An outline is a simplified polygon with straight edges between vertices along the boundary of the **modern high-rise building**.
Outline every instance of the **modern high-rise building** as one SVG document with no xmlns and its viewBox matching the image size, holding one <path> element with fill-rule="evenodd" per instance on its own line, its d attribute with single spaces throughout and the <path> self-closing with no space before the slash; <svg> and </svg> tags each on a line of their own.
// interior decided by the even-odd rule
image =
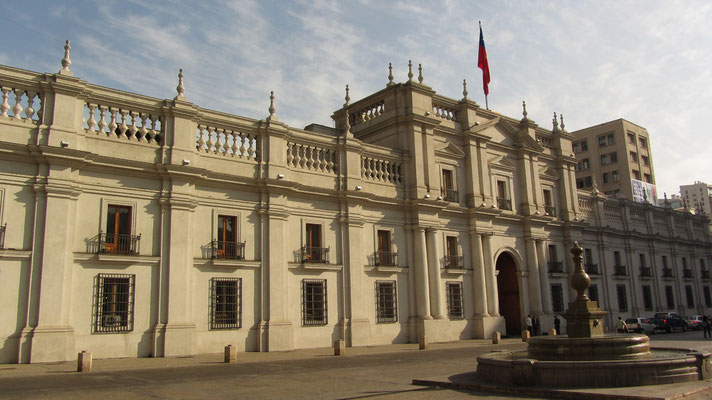
<svg viewBox="0 0 712 400">
<path fill-rule="evenodd" d="M 572 149 L 578 162 L 576 168 L 576 184 L 578 189 L 591 190 L 595 183 L 598 189 L 608 196 L 621 197 L 640 202 L 648 202 L 654 204 L 657 196 L 655 189 L 655 181 L 649 135 L 645 128 L 623 119 L 619 119 L 579 130 L 571 133 L 574 137 Z"/>
<path fill-rule="evenodd" d="M 692 210 L 699 215 L 701 213 L 709 215 L 712 213 L 712 185 L 699 181 L 695 181 L 695 183 L 690 185 L 680 185 L 680 195 L 688 209 Z"/>
</svg>

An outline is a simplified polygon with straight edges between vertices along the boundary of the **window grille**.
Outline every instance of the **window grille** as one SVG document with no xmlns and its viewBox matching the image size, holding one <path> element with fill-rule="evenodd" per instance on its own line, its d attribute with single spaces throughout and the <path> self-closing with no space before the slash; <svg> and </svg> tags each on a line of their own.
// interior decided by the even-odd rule
<svg viewBox="0 0 712 400">
<path fill-rule="evenodd" d="M 222 330 L 237 329 L 241 328 L 241 278 L 212 278 L 210 283 L 211 289 L 210 330 Z"/>
<path fill-rule="evenodd" d="M 616 287 L 617 293 L 618 307 L 620 312 L 627 312 L 628 310 L 627 296 L 626 289 L 625 285 L 617 285 Z"/>
<path fill-rule="evenodd" d="M 558 313 L 562 313 L 564 310 L 563 289 L 561 284 L 553 284 L 551 286 L 552 308 L 554 312 Z"/>
<path fill-rule="evenodd" d="M 96 288 L 94 328 L 95 333 L 114 333 L 129 332 L 133 331 L 134 301 L 135 275 L 117 274 L 98 274 L 96 281 Z"/>
<path fill-rule="evenodd" d="M 327 289 L 326 280 L 314 280 L 304 279 L 302 282 L 302 326 L 311 326 L 326 325 L 328 322 L 327 295 Z"/>
<path fill-rule="evenodd" d="M 464 318 L 463 301 L 463 290 L 461 282 L 452 282 L 447 284 L 448 315 L 452 319 L 460 319 Z"/>
<path fill-rule="evenodd" d="M 392 281 L 378 281 L 375 283 L 376 297 L 376 311 L 377 323 L 397 322 L 397 305 L 396 282 Z"/>
</svg>

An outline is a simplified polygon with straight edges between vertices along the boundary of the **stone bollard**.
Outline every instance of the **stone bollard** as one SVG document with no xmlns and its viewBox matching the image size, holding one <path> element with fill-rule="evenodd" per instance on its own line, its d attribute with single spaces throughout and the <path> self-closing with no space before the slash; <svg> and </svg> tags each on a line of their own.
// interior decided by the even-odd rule
<svg viewBox="0 0 712 400">
<path fill-rule="evenodd" d="M 522 342 L 528 342 L 528 341 L 530 337 L 530 333 L 529 331 L 525 329 L 526 330 L 522 330 L 521 337 L 522 338 Z"/>
<path fill-rule="evenodd" d="M 341 356 L 345 355 L 345 341 L 341 339 L 334 341 L 334 355 L 337 356 Z"/>
<path fill-rule="evenodd" d="M 549 330 L 548 333 L 549 336 L 555 336 L 557 335 L 556 331 L 557 330 L 553 328 Z"/>
<path fill-rule="evenodd" d="M 492 344 L 500 344 L 501 338 L 501 333 L 497 331 L 496 331 L 492 333 Z"/>
<path fill-rule="evenodd" d="M 428 342 L 427 337 L 423 336 L 424 337 L 419 338 L 419 348 L 420 350 L 424 350 L 428 348 Z"/>
<path fill-rule="evenodd" d="M 224 363 L 236 363 L 237 359 L 237 352 L 236 348 L 232 345 L 226 345 L 224 349 Z"/>
<path fill-rule="evenodd" d="M 84 350 L 80 353 L 78 353 L 77 366 L 77 372 L 91 372 L 92 366 L 92 354 Z"/>
</svg>

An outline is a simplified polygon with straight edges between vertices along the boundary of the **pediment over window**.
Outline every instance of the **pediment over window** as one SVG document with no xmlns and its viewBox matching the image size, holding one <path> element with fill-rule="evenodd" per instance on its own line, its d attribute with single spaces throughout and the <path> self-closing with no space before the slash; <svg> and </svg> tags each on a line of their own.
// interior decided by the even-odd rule
<svg viewBox="0 0 712 400">
<path fill-rule="evenodd" d="M 521 146 L 527 149 L 542 153 L 545 149 L 533 138 L 513 122 L 498 117 L 491 120 L 472 127 L 469 130 L 470 133 L 489 137 L 494 142 L 512 146 Z"/>
<path fill-rule="evenodd" d="M 542 179 L 553 180 L 559 180 L 560 176 L 560 174 L 555 170 L 547 165 L 540 165 L 539 172 L 540 178 Z"/>
<path fill-rule="evenodd" d="M 492 155 L 488 160 L 488 164 L 490 169 L 496 169 L 508 171 L 514 171 L 516 168 L 516 163 L 504 155 Z"/>
<path fill-rule="evenodd" d="M 435 149 L 435 154 L 442 157 L 460 159 L 464 159 L 466 156 L 465 152 L 458 147 L 458 146 L 451 142 L 448 142 L 443 144 L 439 147 Z"/>
</svg>

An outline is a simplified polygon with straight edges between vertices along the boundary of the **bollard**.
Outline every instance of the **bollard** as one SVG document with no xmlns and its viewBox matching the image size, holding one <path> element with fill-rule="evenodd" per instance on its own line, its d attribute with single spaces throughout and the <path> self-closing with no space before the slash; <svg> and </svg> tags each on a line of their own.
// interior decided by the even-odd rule
<svg viewBox="0 0 712 400">
<path fill-rule="evenodd" d="M 77 366 L 77 372 L 91 372 L 92 366 L 92 354 L 84 350 L 80 353 L 78 353 Z"/>
<path fill-rule="evenodd" d="M 557 330 L 553 328 L 549 330 L 548 335 L 551 336 L 555 336 L 557 335 L 556 331 Z"/>
<path fill-rule="evenodd" d="M 341 339 L 334 341 L 334 355 L 337 356 L 341 356 L 345 355 L 345 341 Z"/>
<path fill-rule="evenodd" d="M 427 337 L 423 336 L 424 337 L 419 338 L 419 348 L 420 350 L 424 350 L 428 348 L 429 345 L 428 344 Z"/>
<path fill-rule="evenodd" d="M 528 342 L 528 341 L 530 337 L 530 333 L 529 331 L 525 329 L 526 330 L 522 330 L 521 337 L 522 338 L 522 342 Z"/>
<path fill-rule="evenodd" d="M 226 345 L 224 351 L 224 363 L 236 363 L 237 359 L 237 353 L 236 349 L 237 348 L 232 345 Z"/>
<path fill-rule="evenodd" d="M 496 331 L 492 333 L 492 344 L 500 344 L 501 338 L 501 333 L 497 331 Z"/>
</svg>

